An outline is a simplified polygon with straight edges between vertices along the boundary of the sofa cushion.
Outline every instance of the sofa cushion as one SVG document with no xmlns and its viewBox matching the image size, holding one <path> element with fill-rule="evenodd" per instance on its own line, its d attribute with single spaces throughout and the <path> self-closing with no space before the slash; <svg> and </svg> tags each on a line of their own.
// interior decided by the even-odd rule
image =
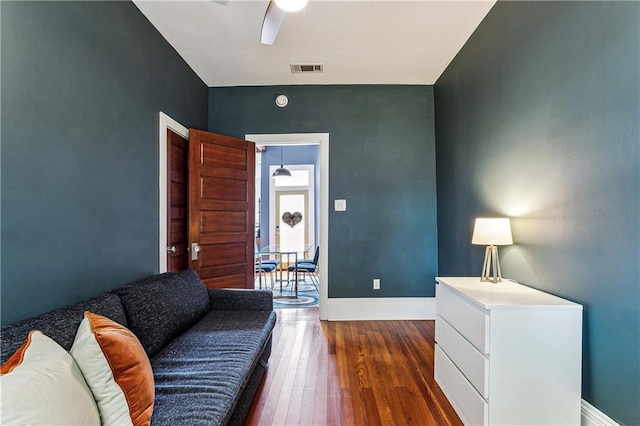
<svg viewBox="0 0 640 426">
<path fill-rule="evenodd" d="M 212 311 L 189 330 L 169 344 L 151 360 L 156 388 L 156 397 L 152 423 L 158 425 L 195 424 L 205 424 L 218 425 L 227 423 L 268 341 L 276 319 L 275 313 L 266 311 Z"/>
<path fill-rule="evenodd" d="M 110 293 L 106 293 L 96 297 L 65 307 L 2 327 L 0 332 L 2 337 L 0 341 L 1 347 L 1 359 L 3 363 L 17 350 L 27 337 L 30 331 L 39 330 L 59 344 L 67 351 L 71 348 L 79 325 L 83 318 L 83 314 L 87 310 L 104 316 L 126 327 L 127 323 L 123 307 L 118 296 Z"/>
<path fill-rule="evenodd" d="M 35 424 L 100 425 L 100 417 L 93 396 L 73 358 L 57 343 L 38 331 L 32 331 L 19 349 L 0 369 L 0 387 L 2 394 L 0 401 L 0 424 L 15 425 Z"/>
<path fill-rule="evenodd" d="M 179 273 L 168 273 L 152 276 L 127 285 L 115 291 L 121 299 L 127 317 L 128 327 L 138 338 L 148 355 L 152 356 L 169 342 L 204 316 L 210 309 L 209 297 L 206 288 L 195 271 L 189 269 Z"/>
<path fill-rule="evenodd" d="M 97 404 L 103 425 L 114 425 L 131 424 L 135 426 L 144 426 L 149 424 L 154 405 L 154 388 L 153 375 L 148 357 L 135 335 L 126 328 L 100 315 L 85 311 L 85 317 L 80 326 L 70 352 L 81 370 Z"/>
<path fill-rule="evenodd" d="M 230 289 L 208 289 L 210 300 L 211 310 L 232 311 L 236 310 L 261 311 L 273 311 L 273 292 L 269 290 Z"/>
</svg>

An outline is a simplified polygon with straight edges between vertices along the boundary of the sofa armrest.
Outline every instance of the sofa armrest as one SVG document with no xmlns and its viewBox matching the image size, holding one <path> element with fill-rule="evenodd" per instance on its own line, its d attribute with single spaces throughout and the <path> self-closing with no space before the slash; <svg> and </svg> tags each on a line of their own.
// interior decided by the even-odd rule
<svg viewBox="0 0 640 426">
<path fill-rule="evenodd" d="M 211 310 L 216 310 L 221 311 L 225 310 L 232 311 L 240 310 L 263 311 L 273 311 L 273 299 L 272 292 L 268 290 L 231 289 L 208 289 L 210 301 Z"/>
</svg>

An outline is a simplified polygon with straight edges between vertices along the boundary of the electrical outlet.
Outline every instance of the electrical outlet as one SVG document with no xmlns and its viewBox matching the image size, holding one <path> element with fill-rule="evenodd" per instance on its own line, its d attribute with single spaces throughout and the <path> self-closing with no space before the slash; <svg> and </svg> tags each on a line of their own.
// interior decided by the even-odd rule
<svg viewBox="0 0 640 426">
<path fill-rule="evenodd" d="M 376 290 L 380 289 L 380 279 L 373 279 L 373 289 Z"/>
</svg>

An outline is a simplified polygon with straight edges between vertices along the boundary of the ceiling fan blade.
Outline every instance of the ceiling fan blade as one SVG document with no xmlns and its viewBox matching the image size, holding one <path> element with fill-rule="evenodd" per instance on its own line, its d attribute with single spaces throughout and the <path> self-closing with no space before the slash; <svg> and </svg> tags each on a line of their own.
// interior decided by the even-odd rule
<svg viewBox="0 0 640 426">
<path fill-rule="evenodd" d="M 286 14 L 285 12 L 278 8 L 273 0 L 271 0 L 268 5 L 262 25 L 261 38 L 261 43 L 267 45 L 273 45 L 283 22 Z"/>
</svg>

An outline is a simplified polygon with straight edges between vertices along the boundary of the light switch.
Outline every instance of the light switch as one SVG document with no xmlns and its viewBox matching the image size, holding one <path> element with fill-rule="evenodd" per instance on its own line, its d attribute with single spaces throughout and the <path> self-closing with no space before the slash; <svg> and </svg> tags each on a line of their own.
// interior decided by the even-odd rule
<svg viewBox="0 0 640 426">
<path fill-rule="evenodd" d="M 334 211 L 338 212 L 339 211 L 346 211 L 347 209 L 346 203 L 346 199 L 337 199 L 335 200 L 334 201 Z"/>
</svg>

